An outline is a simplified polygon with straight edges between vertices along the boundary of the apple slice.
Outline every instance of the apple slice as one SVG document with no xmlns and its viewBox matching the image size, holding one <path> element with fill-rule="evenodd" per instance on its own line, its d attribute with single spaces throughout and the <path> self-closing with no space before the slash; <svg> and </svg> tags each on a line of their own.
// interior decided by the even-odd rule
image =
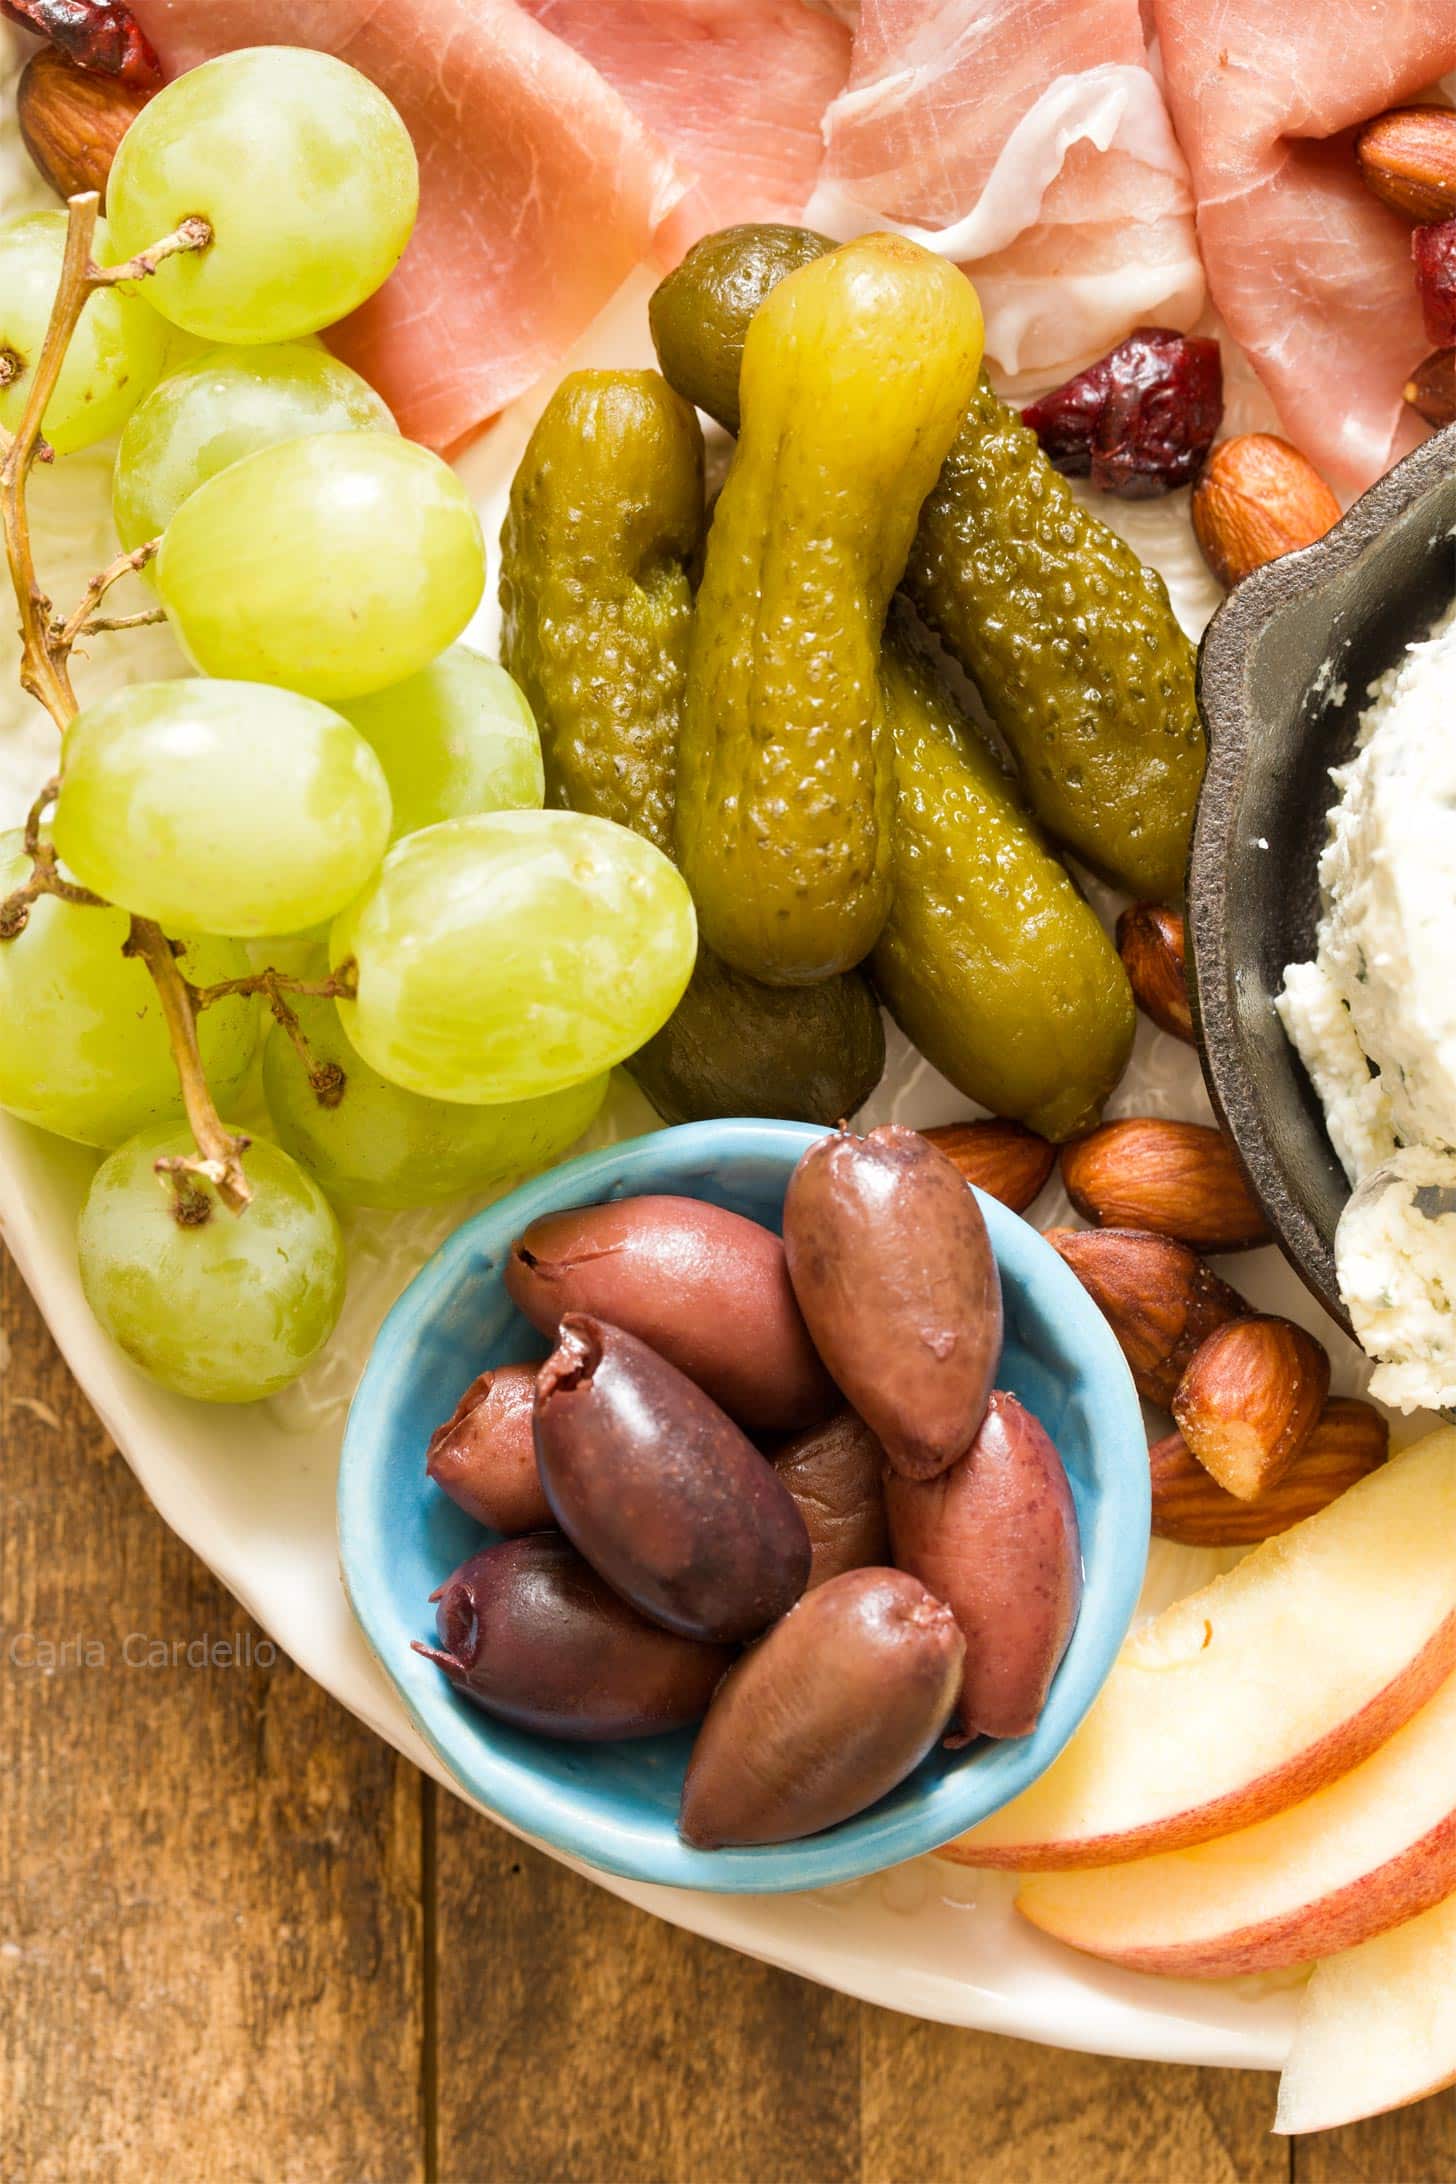
<svg viewBox="0 0 1456 2184">
<path fill-rule="evenodd" d="M 1233 1571 L 1176 1603 L 1130 1636 L 1087 1719 L 1052 1766 L 1020 1796 L 951 1845 L 944 1854 L 970 1865 L 1048 1869 L 1107 1865 L 1208 1840 L 1281 1812 L 1364 1760 L 1422 1706 L 1456 1666 L 1456 1430 L 1431 1435 L 1300 1524 L 1254 1549 Z"/>
<path fill-rule="evenodd" d="M 1095 1871 L 1062 1872 L 1030 1877 L 1020 1886 L 1016 1907 L 1033 1925 L 1084 1952 L 1131 1968 L 1176 1976 L 1221 1977 L 1271 1970 L 1349 1949 L 1426 1910 L 1456 1890 L 1456 1678 L 1454 1674 L 1419 1712 L 1361 1765 L 1287 1811 L 1213 1842 Z"/>
<path fill-rule="evenodd" d="M 1450 1898 L 1403 1925 L 1315 1968 L 1301 2003 L 1292 2049 L 1280 2083 L 1275 2130 L 1286 2135 L 1326 2130 L 1419 2100 L 1456 2082 L 1456 1898 Z"/>
</svg>

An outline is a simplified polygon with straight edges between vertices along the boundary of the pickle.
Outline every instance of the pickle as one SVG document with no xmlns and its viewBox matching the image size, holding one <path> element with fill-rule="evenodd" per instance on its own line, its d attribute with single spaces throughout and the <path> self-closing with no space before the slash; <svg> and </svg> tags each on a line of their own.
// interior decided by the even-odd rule
<svg viewBox="0 0 1456 2184">
<path fill-rule="evenodd" d="M 704 520 L 701 435 L 691 409 L 653 372 L 597 372 L 574 373 L 556 390 L 533 434 L 514 481 L 502 539 L 503 659 L 527 695 L 540 728 L 549 803 L 613 819 L 672 853 L 675 769 L 693 609 L 689 567 L 700 546 Z M 674 1016 L 625 1066 L 667 1122 L 754 1113 L 829 1124 L 854 1113 L 878 1083 L 886 1058 L 881 1013 L 865 977 L 852 973 L 791 995 L 753 983 L 701 949 L 695 974 Z"/>
<path fill-rule="evenodd" d="M 936 477 L 974 383 L 981 352 L 981 313 L 973 288 L 955 268 L 904 238 L 877 235 L 849 244 L 790 273 L 753 317 L 746 335 L 740 386 L 741 432 L 708 538 L 689 665 L 677 781 L 677 843 L 706 942 L 733 966 L 772 985 L 807 984 L 858 963 L 874 944 L 888 911 L 893 764 L 877 679 L 884 613 L 909 551 L 921 503 Z"/>
<path fill-rule="evenodd" d="M 893 623 L 881 660 L 886 706 L 894 740 L 898 790 L 891 914 L 868 965 L 889 1013 L 927 1059 L 968 1098 L 1060 1142 L 1094 1123 L 1128 1061 L 1137 1020 L 1126 972 L 1100 921 L 1040 837 L 1009 777 Z"/>
<path fill-rule="evenodd" d="M 934 491 L 923 508 L 904 589 L 975 682 L 1017 765 L 1031 809 L 1050 834 L 1112 883 L 1142 898 L 1166 899 L 1180 892 L 1205 750 L 1194 701 L 1192 647 L 1177 624 L 1162 579 L 1078 501 L 1015 414 L 981 379 Z M 823 241 L 808 230 L 742 227 L 704 238 L 662 284 L 653 300 L 652 322 L 666 376 L 689 398 L 732 427 L 734 406 L 724 393 L 735 349 L 760 302 Z"/>
<path fill-rule="evenodd" d="M 1166 900 L 1182 892 L 1193 818 L 1207 753 L 1194 699 L 1194 649 L 1176 622 L 1162 578 L 1080 503 L 1025 426 L 982 379 L 922 516 L 904 584 L 917 609 L 972 678 L 1016 762 L 1032 812 L 1055 839 L 1112 884 L 1142 899 Z"/>
</svg>

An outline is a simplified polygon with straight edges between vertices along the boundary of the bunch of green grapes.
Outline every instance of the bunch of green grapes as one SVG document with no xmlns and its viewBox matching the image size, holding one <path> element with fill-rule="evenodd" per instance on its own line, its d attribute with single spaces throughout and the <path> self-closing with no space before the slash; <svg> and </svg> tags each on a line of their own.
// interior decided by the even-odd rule
<svg viewBox="0 0 1456 2184">
<path fill-rule="evenodd" d="M 198 67 L 152 99 L 118 149 L 94 257 L 119 266 L 183 231 L 149 275 L 95 289 L 82 311 L 41 427 L 58 455 L 119 432 L 112 505 L 122 551 L 153 548 L 148 577 L 195 674 L 119 690 L 65 721 L 54 806 L 42 808 L 37 867 L 19 835 L 0 840 L 0 1104 L 32 1124 L 106 1150 L 79 1221 L 81 1280 L 96 1316 L 141 1368 L 174 1389 L 211 1401 L 252 1400 L 287 1384 L 330 1335 L 343 1300 L 344 1246 L 332 1203 L 403 1208 L 489 1188 L 560 1157 L 597 1113 L 610 1069 L 661 1026 L 687 983 L 697 946 L 691 900 L 671 863 L 639 837 L 595 819 L 545 810 L 540 744 L 527 702 L 504 671 L 461 640 L 485 588 L 485 549 L 470 497 L 440 457 L 402 437 L 380 396 L 314 338 L 378 289 L 407 245 L 419 196 L 415 153 L 399 116 L 374 86 L 345 64 L 313 51 L 260 47 Z M 162 995 L 136 943 L 167 935 L 214 1110 L 253 1112 L 260 1088 L 273 1136 L 243 1154 L 251 1201 L 235 1214 L 203 1168 L 187 1124 Z M 0 227 L 0 425 L 20 424 L 59 281 L 67 217 L 55 212 Z M 291 935 L 327 937 L 305 980 L 258 971 Z M 256 1082 L 261 987 L 273 1011 Z"/>
</svg>

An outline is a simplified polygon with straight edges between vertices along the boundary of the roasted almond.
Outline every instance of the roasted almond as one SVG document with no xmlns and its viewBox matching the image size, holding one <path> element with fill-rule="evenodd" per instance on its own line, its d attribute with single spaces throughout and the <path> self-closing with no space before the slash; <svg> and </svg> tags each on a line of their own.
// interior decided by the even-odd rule
<svg viewBox="0 0 1456 2184">
<path fill-rule="evenodd" d="M 1404 400 L 1424 419 L 1437 428 L 1456 421 L 1456 346 L 1435 352 L 1424 360 L 1403 390 Z"/>
<path fill-rule="evenodd" d="M 1170 1410 L 1188 1448 L 1221 1487 L 1240 1500 L 1253 1501 L 1278 1484 L 1309 1440 L 1329 1394 L 1329 1355 L 1311 1334 L 1291 1321 L 1269 1316 L 1253 1316 L 1227 1324 L 1211 1334 L 1193 1357 L 1173 1397 Z"/>
<path fill-rule="evenodd" d="M 1176 1430 L 1149 1448 L 1153 1535 L 1176 1543 L 1205 1547 L 1244 1546 L 1277 1535 L 1322 1509 L 1386 1460 L 1389 1444 L 1388 1422 L 1369 1404 L 1355 1399 L 1333 1398 L 1326 1403 L 1312 1434 L 1281 1480 L 1254 1502 L 1242 1500 L 1222 1489 L 1192 1453 L 1181 1433 Z"/>
<path fill-rule="evenodd" d="M 111 75 L 95 73 L 79 66 L 53 46 L 37 51 L 22 71 L 17 94 L 18 118 L 24 142 L 39 171 L 62 198 L 92 190 L 104 195 L 112 161 L 124 134 L 153 93 Z"/>
<path fill-rule="evenodd" d="M 1195 1041 L 1187 981 L 1184 921 L 1179 913 L 1158 904 L 1136 904 L 1123 911 L 1116 926 L 1116 943 L 1137 1004 L 1159 1028 L 1188 1043 Z"/>
<path fill-rule="evenodd" d="M 996 1117 L 930 1128 L 922 1133 L 951 1160 L 966 1180 L 1021 1214 L 1030 1206 L 1048 1181 L 1056 1160 L 1055 1148 L 1043 1137 L 1019 1123 Z"/>
<path fill-rule="evenodd" d="M 1130 1367 L 1137 1390 L 1144 1399 L 1167 1410 L 1193 1356 L 1216 1329 L 1249 1313 L 1250 1306 L 1187 1246 L 1164 1236 L 1128 1230 L 1079 1231 L 1065 1229 L 1048 1231 L 1045 1240 L 1055 1248 L 1105 1315 Z"/>
<path fill-rule="evenodd" d="M 1109 1123 L 1061 1149 L 1064 1185 L 1078 1211 L 1100 1228 L 1137 1228 L 1176 1238 L 1200 1251 L 1234 1251 L 1268 1242 L 1269 1229 L 1230 1142 L 1216 1128 L 1146 1116 Z"/>
<path fill-rule="evenodd" d="M 1340 504 L 1323 478 L 1299 451 L 1279 436 L 1254 432 L 1227 440 L 1214 447 L 1191 495 L 1191 516 L 1196 536 L 1210 566 L 1223 585 L 1233 587 L 1256 568 L 1320 539 L 1342 515 Z"/>
<path fill-rule="evenodd" d="M 1420 222 L 1440 221 L 1456 215 L 1456 114 L 1444 107 L 1416 106 L 1393 109 L 1364 124 L 1355 140 L 1355 157 L 1362 178 L 1373 193 L 1395 209 Z"/>
</svg>

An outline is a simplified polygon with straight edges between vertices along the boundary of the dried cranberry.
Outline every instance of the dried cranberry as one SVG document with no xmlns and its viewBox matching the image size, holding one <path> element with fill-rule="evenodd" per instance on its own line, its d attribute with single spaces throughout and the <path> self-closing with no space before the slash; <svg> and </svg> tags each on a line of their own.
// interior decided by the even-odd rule
<svg viewBox="0 0 1456 2184">
<path fill-rule="evenodd" d="M 141 87 L 157 87 L 164 80 L 159 58 L 124 0 L 0 0 L 0 14 L 48 39 L 81 67 Z"/>
<path fill-rule="evenodd" d="M 1456 344 L 1456 217 L 1445 222 L 1417 227 L 1412 236 L 1411 246 L 1427 338 L 1439 349 Z"/>
<path fill-rule="evenodd" d="M 1140 327 L 1108 355 L 1020 412 L 1054 466 L 1067 475 L 1088 476 L 1097 488 L 1128 499 L 1152 497 L 1186 484 L 1196 475 L 1218 431 L 1223 409 L 1221 359 L 1217 341 L 1184 335 L 1166 328 Z"/>
</svg>

